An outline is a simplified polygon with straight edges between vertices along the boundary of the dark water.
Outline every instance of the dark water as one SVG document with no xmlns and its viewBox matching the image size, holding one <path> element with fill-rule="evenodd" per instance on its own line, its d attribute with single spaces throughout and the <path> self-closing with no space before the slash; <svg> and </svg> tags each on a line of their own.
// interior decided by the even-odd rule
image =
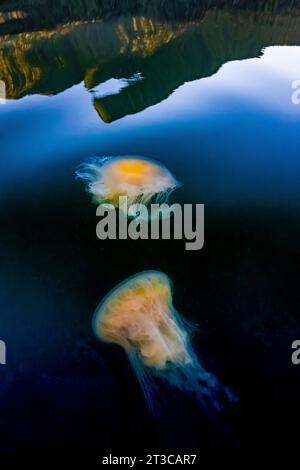
<svg viewBox="0 0 300 470">
<path fill-rule="evenodd" d="M 1 159 L 0 164 L 1 255 L 0 312 L 0 337 L 7 343 L 7 364 L 0 369 L 0 450 L 22 455 L 66 451 L 69 458 L 98 459 L 110 452 L 121 455 L 191 449 L 204 456 L 227 451 L 232 458 L 239 452 L 257 454 L 262 449 L 270 456 L 293 447 L 296 438 L 289 423 L 296 420 L 299 407 L 299 370 L 291 363 L 291 343 L 300 337 L 299 308 L 300 221 L 300 144 L 299 135 L 300 107 L 292 103 L 292 81 L 300 79 L 300 13 L 296 2 L 168 2 L 91 2 L 52 2 L 4 2 L 0 9 L 0 78 L 5 82 L 8 99 L 0 108 Z M 114 346 L 99 344 L 92 334 L 91 316 L 100 299 L 120 281 L 146 268 L 165 272 L 174 282 L 174 303 L 178 311 L 200 324 L 195 346 L 203 364 L 233 389 L 239 399 L 211 430 L 189 398 L 170 396 L 170 415 L 157 422 L 150 415 L 123 351 Z M 172 197 L 178 202 L 205 203 L 205 246 L 200 252 L 185 252 L 183 241 L 98 241 L 95 233 L 96 221 L 95 208 L 74 173 L 79 164 L 94 155 L 121 155 L 136 154 L 160 160 L 184 184 Z"/>
</svg>

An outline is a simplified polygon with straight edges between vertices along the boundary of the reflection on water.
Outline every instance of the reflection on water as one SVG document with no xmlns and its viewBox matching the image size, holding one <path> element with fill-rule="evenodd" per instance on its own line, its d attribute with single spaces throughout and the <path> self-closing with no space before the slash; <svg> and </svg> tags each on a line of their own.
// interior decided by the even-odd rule
<svg viewBox="0 0 300 470">
<path fill-rule="evenodd" d="M 41 28 L 34 31 L 21 31 L 16 34 L 0 36 L 0 78 L 6 83 L 8 97 L 16 99 L 28 94 L 56 94 L 82 81 L 88 90 L 92 90 L 111 79 L 129 80 L 138 74 L 143 77 L 143 81 L 137 81 L 134 86 L 127 87 L 116 95 L 97 97 L 92 94 L 95 109 L 104 122 L 108 123 L 129 114 L 134 114 L 165 99 L 172 91 L 185 82 L 212 75 L 226 62 L 239 59 L 258 56 L 264 46 L 276 44 L 300 44 L 299 34 L 300 18 L 291 11 L 283 11 L 281 15 L 267 9 L 259 15 L 255 9 L 235 11 L 225 9 L 218 11 L 212 9 L 188 12 L 188 18 L 180 19 L 180 9 L 178 13 L 179 19 L 169 19 L 164 10 L 157 10 L 155 16 L 151 8 L 147 16 L 130 16 L 125 13 L 115 19 L 86 21 L 85 17 L 94 17 L 95 9 L 86 5 L 81 12 L 84 19 L 66 21 L 63 14 L 58 24 L 46 29 L 44 16 L 39 17 L 42 21 Z M 18 31 L 18 20 L 14 28 Z"/>
</svg>

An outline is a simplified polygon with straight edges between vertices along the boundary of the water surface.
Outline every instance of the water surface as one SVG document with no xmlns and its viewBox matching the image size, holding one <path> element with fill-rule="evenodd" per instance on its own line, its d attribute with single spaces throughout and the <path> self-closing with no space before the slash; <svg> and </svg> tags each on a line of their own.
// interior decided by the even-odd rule
<svg viewBox="0 0 300 470">
<path fill-rule="evenodd" d="M 234 438 L 202 436 L 201 423 L 192 418 L 193 410 L 187 411 L 187 425 L 191 430 L 191 442 L 186 443 L 183 436 L 177 436 L 176 449 L 189 445 L 203 452 L 220 447 L 228 450 L 267 447 L 269 442 L 285 445 L 283 430 L 299 405 L 298 373 L 290 360 L 292 341 L 299 337 L 299 303 L 298 272 L 300 253 L 299 127 L 300 107 L 292 103 L 292 83 L 300 78 L 300 18 L 291 6 L 271 8 L 272 2 L 222 8 L 216 5 L 194 8 L 191 3 L 172 2 L 173 7 L 120 5 L 113 15 L 108 3 L 102 8 L 80 1 L 71 1 L 66 11 L 57 0 L 52 10 L 26 1 L 16 11 L 6 1 L 0 9 L 0 78 L 5 82 L 8 100 L 0 108 L 1 157 L 0 163 L 1 255 L 1 337 L 8 345 L 8 365 L 1 372 L 0 409 L 5 431 L 0 448 L 5 449 L 85 449 L 93 456 L 113 447 L 118 455 L 123 448 L 148 452 L 174 445 L 174 438 L 156 430 L 125 357 L 120 349 L 99 344 L 92 335 L 91 316 L 100 299 L 115 285 L 136 272 L 151 269 L 165 271 L 174 283 L 174 303 L 177 309 L 200 326 L 196 345 L 205 367 L 216 374 L 236 392 L 241 401 L 225 418 Z M 96 212 L 81 182 L 74 178 L 76 167 L 91 156 L 138 154 L 161 161 L 184 184 L 173 196 L 174 202 L 205 203 L 205 247 L 199 252 L 186 252 L 183 241 L 98 241 L 95 234 Z M 188 410 L 191 404 L 183 402 L 182 407 Z"/>
</svg>

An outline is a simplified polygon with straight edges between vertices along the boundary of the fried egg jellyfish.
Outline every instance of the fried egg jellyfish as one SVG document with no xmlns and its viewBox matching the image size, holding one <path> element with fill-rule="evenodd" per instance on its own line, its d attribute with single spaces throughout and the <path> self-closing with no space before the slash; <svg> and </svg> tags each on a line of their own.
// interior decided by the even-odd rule
<svg viewBox="0 0 300 470">
<path fill-rule="evenodd" d="M 223 401 L 234 399 L 230 391 L 221 385 L 214 375 L 208 372 L 202 367 L 191 346 L 191 339 L 195 326 L 183 319 L 172 305 L 172 287 L 170 279 L 163 273 L 156 271 L 144 271 L 133 276 L 121 283 L 115 288 L 100 302 L 93 316 L 93 329 L 97 338 L 103 341 L 118 344 L 125 350 L 141 386 L 148 404 L 151 411 L 155 412 L 157 400 L 160 400 L 157 382 L 157 378 L 180 390 L 192 394 L 198 400 L 203 408 L 222 409 Z"/>
<path fill-rule="evenodd" d="M 104 203 L 108 203 L 113 204 L 116 208 L 119 207 L 119 196 L 127 196 L 128 204 L 138 203 L 148 205 L 150 202 L 158 204 L 166 203 L 172 191 L 181 185 L 166 167 L 160 163 L 143 157 L 135 156 L 123 156 L 121 157 L 106 157 L 102 158 L 96 157 L 81 165 L 76 172 L 77 176 L 85 181 L 87 191 L 92 194 L 93 202 L 97 204 Z"/>
</svg>

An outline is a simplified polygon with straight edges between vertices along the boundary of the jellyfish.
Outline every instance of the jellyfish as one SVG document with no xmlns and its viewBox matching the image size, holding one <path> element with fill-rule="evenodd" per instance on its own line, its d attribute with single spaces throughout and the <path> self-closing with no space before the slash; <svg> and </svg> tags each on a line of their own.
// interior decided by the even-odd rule
<svg viewBox="0 0 300 470">
<path fill-rule="evenodd" d="M 143 157 L 133 156 L 124 156 L 120 157 L 106 157 L 102 158 L 96 157 L 80 166 L 76 173 L 77 176 L 87 182 L 87 191 L 92 194 L 92 199 L 95 204 L 108 203 L 117 208 L 119 207 L 119 198 L 126 195 L 128 204 L 142 204 L 147 205 L 151 202 L 159 204 L 166 203 L 172 191 L 180 186 L 180 184 L 166 167 L 160 163 Z"/>
<path fill-rule="evenodd" d="M 206 371 L 202 366 L 192 348 L 191 339 L 195 326 L 183 318 L 174 308 L 172 302 L 172 283 L 166 274 L 156 271 L 144 271 L 133 276 L 118 285 L 100 302 L 93 316 L 93 329 L 97 338 L 103 341 L 117 344 L 125 350 L 141 386 L 150 409 L 154 411 L 157 398 L 157 380 L 162 380 L 172 387 L 193 395 L 203 407 L 222 408 L 223 397 L 231 398 L 229 389 L 222 386 L 214 375 Z"/>
</svg>

